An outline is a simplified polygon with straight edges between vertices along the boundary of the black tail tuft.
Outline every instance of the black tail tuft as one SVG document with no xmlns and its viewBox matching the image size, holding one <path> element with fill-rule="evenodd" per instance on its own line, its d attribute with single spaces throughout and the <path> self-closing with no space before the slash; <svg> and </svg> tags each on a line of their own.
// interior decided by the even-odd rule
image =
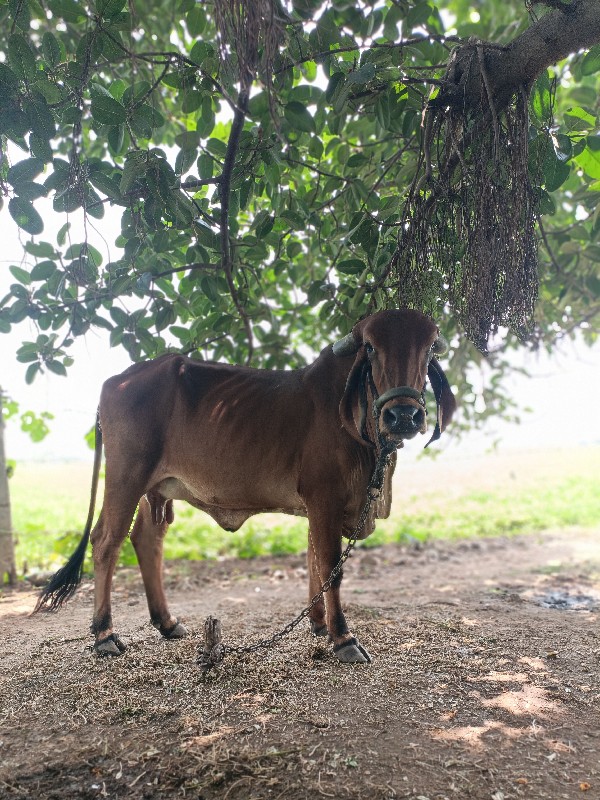
<svg viewBox="0 0 600 800">
<path fill-rule="evenodd" d="M 33 613 L 43 610 L 50 611 L 56 611 L 73 596 L 81 581 L 86 551 L 91 534 L 102 455 L 102 433 L 98 412 L 96 417 L 95 436 L 95 452 L 90 501 L 87 519 L 82 537 L 75 551 L 64 566 L 55 573 L 41 593 Z"/>
<path fill-rule="evenodd" d="M 89 538 L 89 530 L 86 530 L 77 548 L 66 564 L 55 573 L 40 594 L 33 614 L 42 611 L 56 611 L 73 596 L 82 578 L 85 555 Z"/>
</svg>

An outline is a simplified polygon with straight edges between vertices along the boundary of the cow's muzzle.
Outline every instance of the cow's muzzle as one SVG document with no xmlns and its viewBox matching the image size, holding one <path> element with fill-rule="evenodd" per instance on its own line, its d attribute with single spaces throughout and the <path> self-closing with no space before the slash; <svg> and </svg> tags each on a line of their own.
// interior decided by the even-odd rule
<svg viewBox="0 0 600 800">
<path fill-rule="evenodd" d="M 387 434 L 395 438 L 408 439 L 412 438 L 418 433 L 423 431 L 425 424 L 425 410 L 420 406 L 410 404 L 398 403 L 384 409 L 381 418 L 381 431 L 384 435 Z"/>
</svg>

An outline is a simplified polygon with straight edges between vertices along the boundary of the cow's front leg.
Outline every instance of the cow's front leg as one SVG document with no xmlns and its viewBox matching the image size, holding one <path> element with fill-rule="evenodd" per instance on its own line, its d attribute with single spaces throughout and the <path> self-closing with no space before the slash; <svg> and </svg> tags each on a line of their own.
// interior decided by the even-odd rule
<svg viewBox="0 0 600 800">
<path fill-rule="evenodd" d="M 309 528 L 308 537 L 307 561 L 309 580 L 309 604 L 319 594 L 324 581 L 320 575 L 317 560 L 316 552 L 311 531 Z M 326 637 L 328 633 L 326 621 L 326 614 L 324 598 L 322 596 L 312 607 L 309 613 L 311 632 L 318 637 Z"/>
<path fill-rule="evenodd" d="M 318 593 L 321 585 L 328 580 L 340 559 L 342 551 L 342 543 L 339 522 L 334 521 L 329 515 L 318 510 L 312 513 L 309 509 L 310 536 L 309 541 L 309 587 L 311 597 Z M 366 650 L 349 630 L 341 605 L 340 588 L 343 576 L 341 569 L 324 596 L 324 607 L 327 630 L 337 658 L 344 663 L 370 663 L 371 659 Z M 323 609 L 316 604 L 310 616 L 313 633 L 324 635 L 322 628 L 323 620 Z M 342 518 L 340 513 L 337 520 Z"/>
<path fill-rule="evenodd" d="M 187 636 L 187 629 L 169 611 L 163 583 L 163 541 L 169 525 L 173 520 L 172 502 L 155 493 L 150 493 L 140 501 L 137 517 L 131 535 L 131 539 L 135 550 L 142 575 L 152 624 L 158 629 L 165 639 L 179 639 Z"/>
</svg>

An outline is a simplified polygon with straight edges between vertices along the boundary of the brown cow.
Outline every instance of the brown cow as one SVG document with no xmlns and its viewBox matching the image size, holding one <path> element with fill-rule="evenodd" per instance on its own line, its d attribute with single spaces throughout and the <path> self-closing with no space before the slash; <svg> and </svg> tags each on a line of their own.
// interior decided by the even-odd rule
<svg viewBox="0 0 600 800">
<path fill-rule="evenodd" d="M 97 653 L 117 656 L 126 648 L 112 627 L 111 584 L 119 551 L 138 508 L 131 536 L 142 574 L 152 623 L 167 640 L 183 637 L 187 631 L 168 609 L 162 578 L 162 541 L 173 518 L 173 499 L 184 500 L 208 513 L 223 528 L 236 531 L 249 516 L 270 510 L 309 517 L 309 598 L 315 596 L 341 556 L 342 536 L 351 534 L 359 518 L 378 453 L 384 445 L 402 447 L 402 441 L 426 431 L 425 384 L 428 375 L 437 401 L 436 440 L 453 415 L 456 401 L 435 355 L 446 349 L 437 327 L 427 316 L 412 310 L 382 311 L 360 321 L 344 339 L 324 349 L 311 366 L 291 371 L 274 371 L 195 361 L 173 353 L 134 366 L 104 382 L 99 405 L 91 503 L 85 531 L 76 551 L 43 591 L 36 608 L 56 609 L 73 594 L 80 580 L 92 523 L 103 442 L 106 460 L 105 494 L 101 514 L 91 534 L 95 575 L 95 608 L 92 625 Z M 326 596 L 310 610 L 311 630 L 316 636 L 329 636 L 339 661 L 365 663 L 371 658 L 349 631 L 340 603 L 340 573 Z M 388 517 L 391 499 L 389 489 L 393 465 L 386 479 L 386 496 L 371 513 L 362 536 L 371 534 L 375 516 Z"/>
</svg>

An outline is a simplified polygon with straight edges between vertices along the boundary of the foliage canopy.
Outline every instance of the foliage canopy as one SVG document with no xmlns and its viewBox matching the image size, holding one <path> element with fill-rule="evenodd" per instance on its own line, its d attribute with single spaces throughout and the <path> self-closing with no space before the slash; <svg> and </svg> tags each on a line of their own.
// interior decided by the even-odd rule
<svg viewBox="0 0 600 800">
<path fill-rule="evenodd" d="M 494 43 L 483 58 L 509 51 L 522 33 L 553 15 L 575 28 L 588 12 L 600 14 L 599 0 L 576 0 L 529 6 L 516 0 L 485 4 L 454 0 L 434 4 L 416 0 L 301 0 L 228 3 L 187 0 L 103 0 L 4 0 L 0 5 L 0 131 L 3 159 L 0 173 L 9 214 L 26 237 L 24 262 L 10 267 L 14 282 L 0 304 L 0 333 L 29 318 L 40 332 L 17 351 L 30 381 L 43 369 L 66 375 L 71 342 L 92 328 L 108 329 L 112 346 L 122 345 L 134 360 L 155 356 L 174 346 L 188 353 L 270 367 L 298 366 L 308 346 L 316 349 L 368 311 L 403 303 L 403 288 L 390 266 L 397 255 L 409 193 L 436 191 L 419 179 L 440 155 L 423 162 L 423 109 L 442 91 L 455 50 L 469 40 Z M 582 325 L 589 341 L 595 337 L 590 323 L 598 312 L 600 245 L 600 144 L 599 123 L 600 43 L 566 58 L 557 52 L 557 67 L 521 77 L 527 89 L 529 174 L 522 177 L 535 199 L 540 284 L 534 340 L 548 345 Z M 453 340 L 452 374 L 469 406 L 469 366 L 483 358 L 462 336 L 444 273 L 437 264 L 424 263 L 426 304 Z M 258 32 L 248 60 L 248 35 L 228 42 L 219 36 L 218 9 L 258 7 L 274 13 Z M 108 256 L 86 241 L 72 240 L 69 220 L 82 215 L 86 225 L 100 228 L 108 205 L 118 209 L 121 230 Z M 54 241 L 44 236 L 43 197 L 66 219 Z M 508 410 L 507 400 L 494 380 L 484 396 L 488 415 Z M 504 331 L 502 345 L 489 359 L 500 372 L 506 367 L 504 349 L 518 343 L 513 333 Z"/>
</svg>

